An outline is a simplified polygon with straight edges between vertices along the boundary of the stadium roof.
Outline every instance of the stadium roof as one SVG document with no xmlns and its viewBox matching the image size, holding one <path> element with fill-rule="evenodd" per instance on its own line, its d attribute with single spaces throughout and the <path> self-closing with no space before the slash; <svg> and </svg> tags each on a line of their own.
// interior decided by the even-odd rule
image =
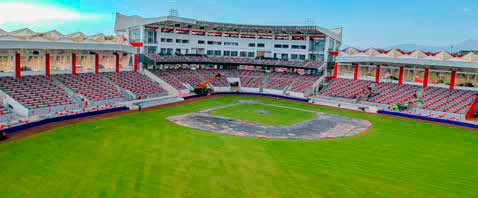
<svg viewBox="0 0 478 198">
<path fill-rule="evenodd" d="M 347 48 L 339 54 L 337 61 L 341 63 L 369 63 L 392 64 L 406 65 L 427 66 L 434 66 L 456 68 L 469 68 L 478 69 L 478 54 L 471 52 L 464 54 L 455 54 L 443 51 L 434 53 L 417 50 L 408 52 L 397 49 L 387 50 L 374 49 L 372 48 L 364 50 L 360 50 L 353 48 Z"/>
<path fill-rule="evenodd" d="M 106 36 L 103 34 L 97 34 L 88 36 L 81 32 L 77 32 L 65 35 L 55 30 L 41 33 L 33 31 L 27 28 L 9 32 L 0 29 L 0 49 L 61 49 L 84 50 L 104 50 L 121 51 L 134 53 L 135 49 L 131 46 L 125 37 L 121 36 Z"/>
<path fill-rule="evenodd" d="M 117 12 L 115 23 L 115 31 L 123 31 L 129 28 L 140 26 L 166 27 L 170 27 L 194 29 L 210 31 L 231 32 L 266 34 L 278 34 L 301 35 L 323 35 L 331 37 L 336 40 L 342 41 L 342 28 L 328 29 L 317 26 L 283 26 L 261 25 L 238 24 L 214 22 L 203 21 L 187 18 L 173 16 L 169 16 L 152 18 L 145 18 L 137 15 L 131 16 L 127 16 Z"/>
</svg>

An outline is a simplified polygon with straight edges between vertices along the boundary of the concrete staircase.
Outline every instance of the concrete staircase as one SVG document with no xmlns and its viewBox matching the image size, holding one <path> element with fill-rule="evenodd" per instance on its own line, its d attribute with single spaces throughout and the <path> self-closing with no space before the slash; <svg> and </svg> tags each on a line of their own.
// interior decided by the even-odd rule
<svg viewBox="0 0 478 198">
<path fill-rule="evenodd" d="M 160 84 L 168 93 L 168 95 L 179 95 L 178 90 L 177 90 L 172 86 L 168 83 L 157 76 L 148 70 L 146 68 L 144 71 L 144 75 L 148 77 L 152 80 Z"/>
</svg>

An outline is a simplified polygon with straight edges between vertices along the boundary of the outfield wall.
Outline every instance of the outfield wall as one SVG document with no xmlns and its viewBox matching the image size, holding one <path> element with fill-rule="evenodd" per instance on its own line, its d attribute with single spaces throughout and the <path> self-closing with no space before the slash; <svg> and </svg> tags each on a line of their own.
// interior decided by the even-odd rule
<svg viewBox="0 0 478 198">
<path fill-rule="evenodd" d="M 270 94 L 261 93 L 247 92 L 215 92 L 208 94 L 194 95 L 183 97 L 186 100 L 190 99 L 203 97 L 207 96 L 224 95 L 244 95 L 261 96 L 275 98 L 285 99 L 297 101 L 304 102 L 308 103 L 309 101 L 308 100 L 303 98 L 299 98 L 287 96 Z"/>
<path fill-rule="evenodd" d="M 414 119 L 428 121 L 446 124 L 459 126 L 469 128 L 478 129 L 478 124 L 476 124 L 465 122 L 461 122 L 459 121 L 442 119 L 429 117 L 425 116 L 413 115 L 404 113 L 379 110 L 378 113 L 380 114 L 397 116 L 401 117 Z"/>
<path fill-rule="evenodd" d="M 25 124 L 5 129 L 3 131 L 7 133 L 7 134 L 11 134 L 20 131 L 40 126 L 51 123 L 81 118 L 99 115 L 116 112 L 128 110 L 130 109 L 126 107 L 118 107 L 116 108 L 108 109 L 91 112 L 79 113 L 79 114 L 64 116 L 50 118 L 38 121 Z"/>
</svg>

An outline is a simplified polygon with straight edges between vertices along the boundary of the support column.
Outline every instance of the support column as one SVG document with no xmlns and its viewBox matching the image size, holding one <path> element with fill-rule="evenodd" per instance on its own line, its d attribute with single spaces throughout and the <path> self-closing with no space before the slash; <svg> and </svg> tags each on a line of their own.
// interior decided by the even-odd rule
<svg viewBox="0 0 478 198">
<path fill-rule="evenodd" d="M 16 78 L 20 78 L 21 76 L 21 57 L 20 53 L 17 52 L 15 55 L 15 76 Z"/>
<path fill-rule="evenodd" d="M 359 65 L 358 64 L 354 64 L 354 79 L 355 81 L 358 80 Z"/>
<path fill-rule="evenodd" d="M 119 73 L 120 69 L 119 58 L 119 53 L 116 53 L 115 56 L 115 69 L 116 73 Z"/>
<path fill-rule="evenodd" d="M 404 67 L 402 66 L 400 66 L 399 73 L 399 79 L 398 84 L 401 85 L 403 84 L 403 79 L 404 71 Z"/>
<path fill-rule="evenodd" d="M 50 77 L 50 55 L 51 54 L 47 53 L 45 55 L 45 75 L 46 77 Z"/>
<path fill-rule="evenodd" d="M 99 72 L 99 54 L 97 53 L 95 53 L 95 74 L 98 74 Z"/>
<path fill-rule="evenodd" d="M 454 90 L 456 77 L 456 70 L 452 70 L 451 73 L 450 81 L 450 85 L 449 89 L 452 90 Z"/>
<path fill-rule="evenodd" d="M 139 56 L 138 58 L 139 55 L 138 54 L 134 54 L 133 59 L 133 64 L 134 72 L 138 72 L 138 65 L 139 59 L 138 61 Z"/>
<path fill-rule="evenodd" d="M 333 74 L 333 78 L 336 79 L 337 79 L 338 75 L 338 69 L 339 65 L 338 67 L 338 62 L 336 62 L 334 63 Z"/>
<path fill-rule="evenodd" d="M 380 82 L 380 65 L 377 65 L 376 68 L 376 73 L 375 80 L 376 84 L 379 84 Z"/>
<path fill-rule="evenodd" d="M 429 68 L 425 68 L 423 83 L 423 88 L 427 88 L 428 87 L 429 73 Z"/>
<path fill-rule="evenodd" d="M 72 53 L 72 75 L 76 75 L 76 54 L 74 53 Z"/>
</svg>

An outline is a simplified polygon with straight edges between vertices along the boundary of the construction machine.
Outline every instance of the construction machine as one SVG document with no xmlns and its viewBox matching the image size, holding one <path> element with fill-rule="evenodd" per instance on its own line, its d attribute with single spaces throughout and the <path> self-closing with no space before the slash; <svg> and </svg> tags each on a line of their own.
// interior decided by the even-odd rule
<svg viewBox="0 0 478 198">
<path fill-rule="evenodd" d="M 212 89 L 208 88 L 209 83 L 214 81 L 222 76 L 220 73 L 219 73 L 205 81 L 200 83 L 194 87 L 194 93 L 199 94 L 207 94 L 213 91 Z"/>
</svg>

